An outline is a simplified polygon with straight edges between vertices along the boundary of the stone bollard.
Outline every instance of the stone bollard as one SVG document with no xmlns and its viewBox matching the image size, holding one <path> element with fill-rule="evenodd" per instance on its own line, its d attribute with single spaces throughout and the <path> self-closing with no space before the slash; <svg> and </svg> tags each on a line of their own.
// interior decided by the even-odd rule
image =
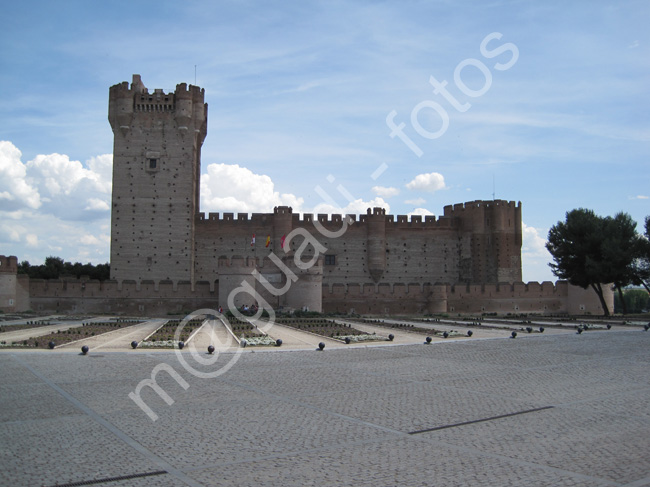
<svg viewBox="0 0 650 487">
<path fill-rule="evenodd" d="M 511 334 L 511 338 L 514 338 L 512 339 L 516 338 L 517 334 L 516 330 L 515 332 L 514 330 Z"/>
<path fill-rule="evenodd" d="M 526 331 L 529 333 L 532 333 L 533 329 L 532 327 L 526 327 Z"/>
<path fill-rule="evenodd" d="M 467 336 L 470 337 L 474 334 L 473 333 L 472 330 L 468 330 L 467 332 Z"/>
<path fill-rule="evenodd" d="M 213 354 L 215 350 L 214 346 L 210 345 L 207 350 L 209 354 Z"/>
<path fill-rule="evenodd" d="M 350 337 L 345 337 L 345 340 L 344 340 L 346 344 L 350 344 L 351 342 L 351 341 Z"/>
<path fill-rule="evenodd" d="M 449 337 L 449 333 L 446 331 L 444 332 L 443 333 L 443 338 L 445 338 L 445 339 Z"/>
<path fill-rule="evenodd" d="M 318 350 L 321 351 L 323 351 L 325 347 L 325 343 L 324 342 L 320 342 L 318 346 Z"/>
<path fill-rule="evenodd" d="M 539 330 L 540 333 L 543 333 L 545 329 L 543 328 L 545 327 L 540 327 Z"/>
<path fill-rule="evenodd" d="M 179 341 L 178 343 L 178 347 L 181 351 L 183 349 L 185 345 L 183 341 Z"/>
<path fill-rule="evenodd" d="M 136 349 L 138 345 L 138 342 L 134 340 L 134 341 L 131 342 L 131 347 L 134 349 Z"/>
<path fill-rule="evenodd" d="M 85 355 L 87 354 L 89 350 L 88 346 L 85 345 L 81 347 L 82 354 Z"/>
<path fill-rule="evenodd" d="M 432 338 L 429 336 L 427 336 L 425 340 L 425 344 L 430 344 L 432 342 Z"/>
<path fill-rule="evenodd" d="M 391 341 L 395 340 L 394 339 L 394 335 L 393 334 L 389 334 L 388 336 L 388 340 Z"/>
<path fill-rule="evenodd" d="M 276 342 L 276 346 L 279 347 L 281 346 L 283 342 L 282 339 L 277 339 Z"/>
<path fill-rule="evenodd" d="M 54 349 L 55 347 L 55 343 L 54 341 L 50 341 L 48 344 L 48 346 L 50 349 Z"/>
</svg>

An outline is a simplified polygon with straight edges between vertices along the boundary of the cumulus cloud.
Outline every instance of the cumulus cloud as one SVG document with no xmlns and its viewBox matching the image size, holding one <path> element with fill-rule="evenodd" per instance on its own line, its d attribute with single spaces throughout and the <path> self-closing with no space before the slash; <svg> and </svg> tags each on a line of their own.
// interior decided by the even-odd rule
<svg viewBox="0 0 650 487">
<path fill-rule="evenodd" d="M 416 215 L 427 216 L 434 215 L 432 212 L 424 208 L 417 208 L 407 214 L 410 216 L 411 215 Z"/>
<path fill-rule="evenodd" d="M 551 255 L 546 248 L 546 240 L 542 235 L 549 233 L 547 231 L 529 226 L 522 222 L 522 268 L 524 281 L 527 281 L 527 275 L 535 276 L 536 280 L 556 281 L 548 264 L 553 260 Z"/>
<path fill-rule="evenodd" d="M 111 208 L 107 201 L 101 199 L 95 198 L 89 198 L 86 205 L 84 209 L 92 211 L 107 211 Z"/>
<path fill-rule="evenodd" d="M 10 142 L 3 140 L 0 144 L 0 246 L 8 253 L 35 264 L 41 263 L 44 255 L 57 255 L 67 260 L 90 259 L 97 263 L 107 261 L 110 238 L 102 228 L 107 225 L 110 214 L 110 206 L 112 175 L 112 154 L 100 155 L 92 158 L 83 164 L 62 154 L 39 155 L 24 163 L 19 149 Z M 100 235 L 99 239 L 91 235 Z"/>
<path fill-rule="evenodd" d="M 27 171 L 25 165 L 21 162 L 22 153 L 11 142 L 5 141 L 0 141 L 0 202 L 2 205 L 2 209 L 6 211 L 27 208 L 38 209 L 41 205 L 41 200 L 37 189 L 32 186 L 28 181 L 26 175 Z"/>
<path fill-rule="evenodd" d="M 66 155 L 59 154 L 39 155 L 26 163 L 21 162 L 22 154 L 10 141 L 0 141 L 0 199 L 2 211 L 11 211 L 31 209 L 66 220 L 92 220 L 106 215 L 109 210 L 112 173 L 112 155 L 103 155 L 91 158 L 85 167 L 78 161 L 73 161 Z"/>
<path fill-rule="evenodd" d="M 447 189 L 443 175 L 439 173 L 433 172 L 418 175 L 405 186 L 409 189 L 412 190 L 424 191 L 433 193 L 439 190 Z"/>
<path fill-rule="evenodd" d="M 37 187 L 43 201 L 48 203 L 44 209 L 65 219 L 74 220 L 85 220 L 97 218 L 99 214 L 107 212 L 110 208 L 112 155 L 105 155 L 92 158 L 87 164 L 88 168 L 84 167 L 79 161 L 73 161 L 66 155 L 54 153 L 47 155 L 38 155 L 26 164 L 27 175 L 33 185 Z"/>
<path fill-rule="evenodd" d="M 390 187 L 374 186 L 371 191 L 376 195 L 383 198 L 387 198 L 395 196 L 399 194 L 400 190 L 397 188 Z"/>
<path fill-rule="evenodd" d="M 427 201 L 423 198 L 415 198 L 417 199 L 406 200 L 405 203 L 408 204 L 415 206 L 419 206 L 425 203 Z"/>
<path fill-rule="evenodd" d="M 220 164 L 209 164 L 207 168 L 207 174 L 203 174 L 201 178 L 201 211 L 229 211 L 245 213 L 260 212 L 271 212 L 275 206 L 291 206 L 295 212 L 301 211 L 304 200 L 292 194 L 281 194 L 275 190 L 273 182 L 269 176 L 257 174 L 248 169 L 238 165 Z"/>
<path fill-rule="evenodd" d="M 526 254 L 531 256 L 544 257 L 551 257 L 546 247 L 546 239 L 539 235 L 540 230 L 522 223 L 522 254 Z"/>
<path fill-rule="evenodd" d="M 368 209 L 370 209 L 377 207 L 384 208 L 389 215 L 390 211 L 390 205 L 386 202 L 380 196 L 371 200 L 367 201 L 360 199 L 352 200 L 346 207 L 337 207 L 333 205 L 325 203 L 322 203 L 316 206 L 313 211 L 314 214 L 339 214 L 344 215 L 351 214 L 355 215 L 366 214 Z"/>
<path fill-rule="evenodd" d="M 27 246 L 32 247 L 38 247 L 39 243 L 38 238 L 38 236 L 34 234 L 27 234 L 25 237 L 26 242 Z"/>
</svg>

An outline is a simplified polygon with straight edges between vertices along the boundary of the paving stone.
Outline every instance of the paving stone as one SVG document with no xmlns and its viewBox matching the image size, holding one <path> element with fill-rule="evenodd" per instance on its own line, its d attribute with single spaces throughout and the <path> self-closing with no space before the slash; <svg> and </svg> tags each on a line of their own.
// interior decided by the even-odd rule
<svg viewBox="0 0 650 487">
<path fill-rule="evenodd" d="M 100 350 L 87 356 L 61 351 L 0 351 L 0 467 L 3 471 L 2 484 L 16 486 L 51 485 L 111 478 L 103 486 L 249 485 L 254 486 L 396 486 L 642 486 L 650 483 L 650 382 L 648 375 L 650 334 L 612 331 L 534 336 L 514 339 L 482 339 L 422 344 L 293 351 L 278 349 L 193 355 L 185 350 L 179 353 L 196 374 L 185 368 L 174 351 L 124 351 Z M 169 405 L 150 387 L 142 388 L 140 398 L 159 417 L 154 422 L 129 396 L 141 382 L 151 379 L 154 369 L 156 384 L 171 398 Z M 164 474 L 118 480 L 124 476 L 160 472 Z M 216 375 L 203 379 L 199 373 Z"/>
</svg>

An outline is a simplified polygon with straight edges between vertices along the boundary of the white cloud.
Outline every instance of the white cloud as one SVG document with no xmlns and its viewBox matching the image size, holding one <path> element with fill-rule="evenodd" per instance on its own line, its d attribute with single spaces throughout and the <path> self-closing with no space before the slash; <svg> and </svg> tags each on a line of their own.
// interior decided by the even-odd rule
<svg viewBox="0 0 650 487">
<path fill-rule="evenodd" d="M 419 206 L 427 202 L 426 201 L 424 198 L 415 198 L 417 199 L 406 200 L 404 203 L 415 206 Z"/>
<path fill-rule="evenodd" d="M 314 214 L 339 214 L 344 215 L 351 214 L 355 215 L 366 214 L 368 209 L 372 209 L 376 207 L 384 208 L 386 210 L 386 214 L 390 214 L 390 205 L 380 197 L 378 197 L 369 201 L 365 201 L 361 199 L 357 199 L 351 202 L 346 207 L 337 207 L 326 203 L 322 203 L 316 206 L 313 211 Z"/>
<path fill-rule="evenodd" d="M 96 198 L 89 198 L 86 205 L 85 210 L 102 211 L 106 211 L 110 209 L 110 207 L 107 201 Z"/>
<path fill-rule="evenodd" d="M 80 242 L 85 245 L 97 245 L 101 242 L 94 235 L 90 235 L 86 234 L 81 237 Z"/>
<path fill-rule="evenodd" d="M 93 157 L 88 161 L 89 169 L 85 168 L 79 161 L 73 161 L 66 155 L 54 153 L 47 155 L 38 155 L 26 164 L 28 177 L 38 186 L 40 193 L 54 199 L 58 196 L 68 196 L 74 193 L 76 197 L 98 193 L 110 195 L 112 174 L 112 156 L 108 155 Z"/>
<path fill-rule="evenodd" d="M 31 209 L 39 209 L 41 213 L 67 220 L 90 220 L 105 216 L 109 209 L 112 173 L 112 155 L 103 155 L 91 158 L 86 169 L 79 161 L 71 161 L 67 155 L 57 154 L 39 155 L 25 164 L 21 161 L 22 153 L 10 141 L 0 141 L 0 192 L 1 212 Z"/>
<path fill-rule="evenodd" d="M 271 212 L 275 206 L 291 206 L 294 212 L 301 212 L 304 200 L 292 194 L 281 194 L 274 189 L 274 184 L 269 176 L 257 174 L 248 169 L 238 165 L 220 164 L 211 164 L 206 167 L 208 173 L 201 176 L 201 211 L 229 211 L 245 213 L 260 212 Z"/>
<path fill-rule="evenodd" d="M 444 178 L 440 173 L 433 172 L 418 175 L 410 182 L 405 186 L 411 190 L 416 190 L 430 192 L 435 192 L 439 190 L 447 189 Z"/>
<path fill-rule="evenodd" d="M 550 259 L 550 255 L 546 247 L 546 240 L 539 235 L 540 230 L 522 223 L 522 254 L 527 254 L 533 256 L 548 256 Z"/>
<path fill-rule="evenodd" d="M 106 235 L 109 216 L 112 172 L 112 155 L 101 155 L 91 158 L 85 165 L 62 154 L 39 155 L 26 163 L 21 162 L 22 153 L 12 143 L 0 141 L 0 246 L 8 252 L 34 264 L 41 263 L 45 255 L 56 255 L 71 261 L 81 258 L 88 258 L 98 263 L 107 261 L 110 238 Z M 84 221 L 83 225 L 78 224 L 80 220 Z"/>
<path fill-rule="evenodd" d="M 628 199 L 636 199 L 643 200 L 650 199 L 650 197 L 645 195 L 639 195 L 631 197 Z"/>
<path fill-rule="evenodd" d="M 417 208 L 407 214 L 410 215 L 416 215 L 427 216 L 434 215 L 432 212 L 424 208 Z"/>
<path fill-rule="evenodd" d="M 522 222 L 522 266 L 523 280 L 526 281 L 534 280 L 539 281 L 556 281 L 557 279 L 553 274 L 548 264 L 553 260 L 545 245 L 547 240 L 541 236 L 547 233 L 547 231 L 529 226 Z M 529 279 L 528 276 L 535 276 L 534 279 Z"/>
<path fill-rule="evenodd" d="M 383 198 L 387 198 L 395 196 L 399 194 L 400 190 L 397 188 L 390 187 L 374 186 L 371 191 L 376 195 Z"/>
<path fill-rule="evenodd" d="M 21 162 L 22 153 L 11 142 L 5 141 L 0 141 L 0 202 L 4 211 L 26 208 L 38 209 L 41 205 L 41 200 L 38 191 L 26 180 L 26 166 Z"/>
</svg>

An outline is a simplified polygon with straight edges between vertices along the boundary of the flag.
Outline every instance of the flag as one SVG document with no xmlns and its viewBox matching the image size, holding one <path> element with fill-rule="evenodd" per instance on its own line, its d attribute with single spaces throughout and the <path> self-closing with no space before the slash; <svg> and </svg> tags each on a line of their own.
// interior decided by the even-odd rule
<svg viewBox="0 0 650 487">
<path fill-rule="evenodd" d="M 285 235 L 284 234 L 281 238 L 281 248 L 284 248 L 285 239 Z"/>
<path fill-rule="evenodd" d="M 270 235 L 267 235 L 265 246 L 265 247 L 269 247 L 271 239 Z"/>
<path fill-rule="evenodd" d="M 251 242 L 251 246 L 254 246 L 255 244 L 255 234 L 253 234 L 252 237 Z"/>
</svg>

